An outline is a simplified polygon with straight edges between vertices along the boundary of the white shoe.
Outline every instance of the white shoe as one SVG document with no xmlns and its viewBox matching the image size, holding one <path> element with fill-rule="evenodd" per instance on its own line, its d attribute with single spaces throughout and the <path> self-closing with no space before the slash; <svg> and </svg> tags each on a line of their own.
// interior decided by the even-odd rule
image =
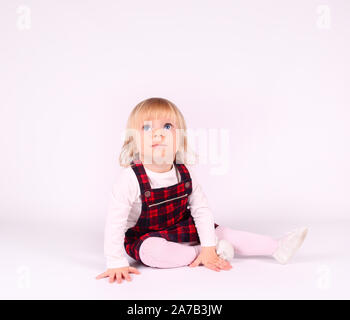
<svg viewBox="0 0 350 320">
<path fill-rule="evenodd" d="M 234 256 L 234 249 L 232 245 L 229 241 L 223 239 L 219 240 L 216 236 L 216 252 L 219 257 L 228 261 L 232 261 Z"/>
<path fill-rule="evenodd" d="M 278 240 L 278 247 L 276 251 L 272 255 L 276 260 L 282 264 L 285 264 L 292 258 L 303 242 L 308 232 L 308 230 L 306 227 L 302 227 L 291 231 L 286 234 L 285 236 Z"/>
</svg>

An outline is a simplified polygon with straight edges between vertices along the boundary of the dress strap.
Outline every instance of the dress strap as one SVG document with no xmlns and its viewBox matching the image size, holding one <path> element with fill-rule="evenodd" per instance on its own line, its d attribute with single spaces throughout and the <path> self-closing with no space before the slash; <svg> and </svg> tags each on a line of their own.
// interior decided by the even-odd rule
<svg viewBox="0 0 350 320">
<path fill-rule="evenodd" d="M 191 179 L 189 172 L 187 168 L 184 164 L 177 164 L 174 160 L 174 166 L 175 164 L 181 176 L 181 182 L 183 182 L 190 181 Z"/>
<path fill-rule="evenodd" d="M 130 165 L 131 167 L 134 171 L 138 180 L 140 186 L 141 194 L 144 194 L 145 191 L 150 190 L 151 190 L 151 186 L 147 175 L 145 171 L 144 167 L 141 161 L 139 160 L 133 160 Z"/>
</svg>

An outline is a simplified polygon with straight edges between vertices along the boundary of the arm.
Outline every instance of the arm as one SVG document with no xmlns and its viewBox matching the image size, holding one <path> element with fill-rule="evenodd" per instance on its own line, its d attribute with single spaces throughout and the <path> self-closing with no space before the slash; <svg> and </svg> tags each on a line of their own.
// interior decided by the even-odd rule
<svg viewBox="0 0 350 320">
<path fill-rule="evenodd" d="M 211 210 L 209 206 L 208 200 L 205 194 L 199 184 L 196 176 L 192 169 L 189 169 L 192 181 L 192 192 L 189 197 L 189 205 L 191 210 L 191 214 L 194 220 L 199 237 L 200 241 L 202 247 L 216 247 L 216 239 L 214 223 L 214 218 Z"/>
<path fill-rule="evenodd" d="M 201 251 L 197 258 L 188 266 L 195 267 L 201 263 L 205 266 L 215 271 L 228 270 L 232 267 L 229 262 L 222 260 L 224 259 L 219 258 L 216 252 L 216 237 L 214 223 L 214 218 L 211 210 L 209 206 L 208 200 L 205 194 L 202 190 L 193 171 L 189 169 L 192 181 L 192 192 L 189 198 L 189 204 L 191 208 L 191 214 L 193 217 L 201 244 Z"/>
<path fill-rule="evenodd" d="M 110 197 L 106 222 L 105 227 L 104 248 L 104 252 L 106 259 L 107 268 L 109 269 L 113 268 L 128 267 L 129 263 L 127 259 L 124 255 L 124 238 L 129 214 L 133 203 L 137 196 L 137 186 L 133 178 L 130 174 L 130 171 L 126 169 L 122 169 L 121 173 L 116 182 L 114 183 Z"/>
</svg>

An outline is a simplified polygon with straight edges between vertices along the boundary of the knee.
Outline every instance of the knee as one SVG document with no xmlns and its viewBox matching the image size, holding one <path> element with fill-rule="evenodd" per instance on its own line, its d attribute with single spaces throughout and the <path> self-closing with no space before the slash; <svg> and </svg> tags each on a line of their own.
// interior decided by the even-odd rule
<svg viewBox="0 0 350 320">
<path fill-rule="evenodd" d="M 167 240 L 163 238 L 159 237 L 149 237 L 143 241 L 140 247 L 140 258 L 143 263 L 149 266 L 154 267 L 161 258 L 163 255 L 166 248 L 166 244 Z"/>
</svg>

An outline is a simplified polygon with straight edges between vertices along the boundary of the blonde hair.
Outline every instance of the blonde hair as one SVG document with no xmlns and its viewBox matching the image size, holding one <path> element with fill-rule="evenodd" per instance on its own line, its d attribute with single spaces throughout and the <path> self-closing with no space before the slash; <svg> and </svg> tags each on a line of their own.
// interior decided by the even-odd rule
<svg viewBox="0 0 350 320">
<path fill-rule="evenodd" d="M 190 156 L 197 160 L 198 155 L 191 150 L 188 145 L 187 134 L 187 129 L 185 120 L 182 114 L 175 104 L 164 98 L 153 97 L 142 101 L 136 105 L 130 114 L 127 123 L 126 132 L 123 145 L 119 157 L 119 164 L 123 167 L 128 167 L 133 160 L 139 160 L 139 152 L 137 148 L 135 133 L 135 129 L 140 127 L 143 121 L 151 119 L 170 118 L 176 123 L 177 129 L 179 129 L 180 144 L 175 156 L 175 161 L 182 164 L 189 165 L 193 164 L 193 159 L 190 161 Z"/>
</svg>

